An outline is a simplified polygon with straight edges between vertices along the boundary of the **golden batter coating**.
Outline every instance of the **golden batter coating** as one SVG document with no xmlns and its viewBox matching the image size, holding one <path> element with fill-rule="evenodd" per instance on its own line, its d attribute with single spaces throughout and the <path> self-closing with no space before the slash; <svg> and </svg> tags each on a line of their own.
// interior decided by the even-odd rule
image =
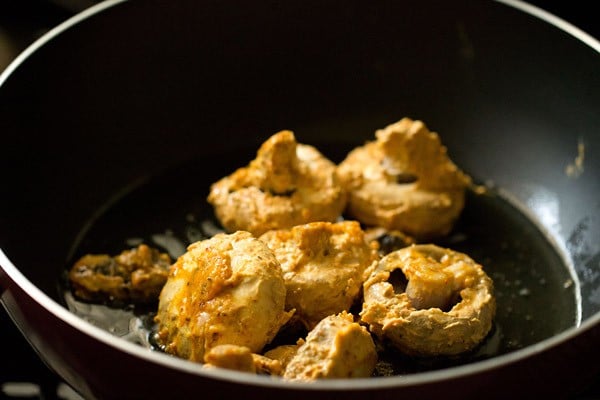
<svg viewBox="0 0 600 400">
<path fill-rule="evenodd" d="M 205 367 L 215 367 L 229 369 L 239 371 L 255 373 L 256 371 L 256 366 L 253 358 L 253 354 L 248 347 L 228 344 L 223 344 L 211 348 L 205 353 L 204 358 Z"/>
<path fill-rule="evenodd" d="M 82 257 L 75 263 L 69 272 L 69 280 L 75 296 L 80 299 L 88 301 L 113 303 L 118 302 L 134 303 L 139 304 L 156 302 L 160 292 L 167 279 L 171 260 L 168 254 L 159 251 L 144 244 L 140 244 L 137 248 L 126 250 L 114 257 L 107 254 L 89 254 Z"/>
<path fill-rule="evenodd" d="M 281 363 L 277 360 L 266 357 L 258 354 L 252 353 L 248 347 L 235 345 L 226 344 L 216 346 L 210 349 L 204 356 L 205 367 L 216 367 L 229 369 L 239 371 L 270 375 L 281 375 L 283 371 Z"/>
<path fill-rule="evenodd" d="M 364 304 L 360 314 L 362 321 L 369 324 L 370 331 L 407 354 L 420 356 L 455 355 L 471 350 L 483 340 L 491 329 L 496 307 L 493 291 L 493 283 L 481 266 L 465 254 L 429 244 L 430 245 L 414 245 L 391 253 L 382 259 L 364 284 Z M 397 274 L 401 271 L 408 282 L 405 287 L 401 287 Z"/>
<path fill-rule="evenodd" d="M 405 118 L 398 122 L 376 131 L 376 140 L 368 143 L 351 151 L 338 167 L 337 173 L 349 195 L 347 210 L 348 214 L 367 225 L 383 227 L 390 230 L 399 230 L 421 240 L 428 239 L 448 234 L 464 206 L 465 189 L 471 181 L 450 159 L 437 134 L 429 131 L 423 122 Z"/>
<path fill-rule="evenodd" d="M 352 315 L 345 312 L 335 315 L 328 316 L 318 323 L 308 334 L 305 342 L 300 346 L 295 354 L 286 366 L 283 377 L 290 380 L 303 380 L 307 381 L 324 378 L 345 378 L 368 377 L 372 375 L 377 361 L 377 354 L 375 345 L 371 336 L 367 329 L 354 321 Z"/>
<path fill-rule="evenodd" d="M 367 242 L 363 231 L 357 221 L 345 221 L 337 223 L 315 222 L 297 226 L 286 230 L 276 230 L 267 232 L 260 237 L 274 253 L 282 268 L 287 293 L 286 300 L 286 310 L 296 309 L 296 316 L 309 330 L 325 317 L 349 309 L 360 294 L 362 284 L 368 275 L 368 269 L 376 264 L 378 257 L 376 242 Z"/>
<path fill-rule="evenodd" d="M 281 345 L 276 347 L 264 353 L 264 356 L 268 358 L 279 362 L 282 368 L 282 374 L 283 371 L 297 352 L 299 347 L 304 343 L 304 339 L 299 339 L 297 344 L 291 345 L 293 344 Z"/>
<path fill-rule="evenodd" d="M 156 320 L 158 327 L 157 341 L 167 352 L 189 360 L 202 362 L 207 351 L 218 345 L 229 344 L 248 347 L 251 352 L 257 353 L 272 340 L 280 328 L 290 317 L 293 312 L 284 312 L 286 294 L 280 264 L 264 243 L 255 238 L 248 232 L 240 231 L 232 234 L 218 234 L 211 238 L 191 244 L 185 254 L 180 257 L 172 267 L 168 280 L 161 293 Z"/>
<path fill-rule="evenodd" d="M 257 157 L 246 166 L 213 184 L 207 200 L 214 206 L 216 216 L 227 231 L 247 230 L 257 236 L 269 230 L 286 228 L 314 221 L 335 221 L 342 213 L 346 203 L 346 196 L 335 174 L 336 166 L 314 147 L 298 143 L 292 131 L 281 131 L 264 142 L 257 153 Z"/>
</svg>

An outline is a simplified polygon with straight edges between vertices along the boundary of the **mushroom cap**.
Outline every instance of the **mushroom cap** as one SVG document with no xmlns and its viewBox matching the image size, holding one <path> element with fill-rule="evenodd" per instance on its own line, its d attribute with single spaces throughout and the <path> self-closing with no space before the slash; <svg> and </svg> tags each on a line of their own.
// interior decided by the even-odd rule
<svg viewBox="0 0 600 400">
<path fill-rule="evenodd" d="M 211 185 L 208 201 L 213 205 L 216 216 L 227 231 L 247 230 L 257 236 L 269 230 L 286 228 L 314 221 L 336 221 L 346 206 L 346 194 L 336 176 L 336 166 L 313 146 L 297 143 L 292 131 L 281 131 L 271 137 L 261 145 L 256 158 L 245 167 L 239 169 Z"/>
<path fill-rule="evenodd" d="M 160 295 L 158 311 L 155 319 L 158 325 L 157 339 L 167 352 L 189 360 L 202 362 L 206 352 L 216 346 L 226 344 L 244 346 L 256 354 L 272 340 L 282 325 L 290 318 L 291 314 L 284 311 L 286 293 L 280 265 L 273 254 L 264 243 L 255 238 L 248 232 L 240 231 L 232 234 L 218 234 L 211 238 L 191 244 L 187 252 L 180 257 L 172 267 L 167 281 Z"/>
<path fill-rule="evenodd" d="M 456 355 L 473 349 L 484 339 L 491 329 L 496 307 L 493 291 L 493 283 L 481 266 L 465 254 L 433 245 L 415 245 L 393 252 L 382 258 L 364 284 L 364 299 L 363 308 L 360 314 L 362 321 L 368 324 L 371 332 L 390 343 L 404 353 L 419 356 Z M 442 286 L 439 275 L 450 278 L 443 284 L 450 286 L 452 292 L 459 300 L 446 311 L 438 307 L 422 308 L 415 307 L 408 293 L 395 287 L 389 278 L 395 270 L 401 270 L 409 282 L 413 279 L 421 279 L 420 284 L 425 285 L 430 284 Z M 420 274 L 431 274 L 439 276 L 430 277 L 416 276 Z"/>
<path fill-rule="evenodd" d="M 287 365 L 283 377 L 292 380 L 311 380 L 323 378 L 342 378 L 369 377 L 373 373 L 377 360 L 376 347 L 370 334 L 365 327 L 355 322 L 351 314 L 344 312 L 339 314 L 328 316 L 318 323 L 308 334 L 305 341 L 298 349 Z"/>
<path fill-rule="evenodd" d="M 423 122 L 405 118 L 398 122 L 376 131 L 376 139 L 352 150 L 338 167 L 337 174 L 349 195 L 347 209 L 348 214 L 367 225 L 379 226 L 392 230 L 399 230 L 420 239 L 428 239 L 444 235 L 449 232 L 464 206 L 465 189 L 471 182 L 470 178 L 459 169 L 447 155 L 447 149 L 443 146 L 437 133 L 429 131 Z"/>
<path fill-rule="evenodd" d="M 314 222 L 297 226 L 286 230 L 275 230 L 267 232 L 260 237 L 274 253 L 281 265 L 287 293 L 286 300 L 286 310 L 296 309 L 296 316 L 309 330 L 325 317 L 349 309 L 358 298 L 364 281 L 368 275 L 368 271 L 379 259 L 376 243 L 368 243 L 358 221 L 343 221 L 338 223 L 322 222 Z"/>
</svg>

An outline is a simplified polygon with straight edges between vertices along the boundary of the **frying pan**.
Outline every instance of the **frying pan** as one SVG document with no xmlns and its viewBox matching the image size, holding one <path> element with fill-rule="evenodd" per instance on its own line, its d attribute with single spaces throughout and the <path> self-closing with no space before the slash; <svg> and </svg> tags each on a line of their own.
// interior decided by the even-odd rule
<svg viewBox="0 0 600 400">
<path fill-rule="evenodd" d="M 578 392 L 600 374 L 600 275 L 599 264 L 600 170 L 597 156 L 600 96 L 598 41 L 559 20 L 560 29 L 544 20 L 553 18 L 521 2 L 421 1 L 241 2 L 148 1 L 107 1 L 87 10 L 53 30 L 19 56 L 0 77 L 0 130 L 2 134 L 0 227 L 2 304 L 43 361 L 86 398 L 228 397 L 344 398 L 418 396 L 505 398 L 510 395 L 565 396 Z M 225 370 L 208 370 L 123 338 L 95 310 L 73 302 L 64 287 L 64 271 L 80 253 L 112 251 L 136 240 L 152 240 L 167 247 L 165 238 L 180 238 L 190 216 L 211 219 L 205 201 L 209 183 L 249 161 L 258 145 L 277 130 L 292 129 L 301 142 L 312 144 L 337 163 L 352 148 L 373 138 L 373 131 L 404 116 L 422 120 L 441 137 L 454 161 L 494 194 L 483 198 L 470 193 L 463 215 L 445 244 L 470 249 L 494 277 L 499 298 L 498 324 L 486 348 L 469 359 L 409 368 L 391 376 L 300 384 Z"/>
</svg>

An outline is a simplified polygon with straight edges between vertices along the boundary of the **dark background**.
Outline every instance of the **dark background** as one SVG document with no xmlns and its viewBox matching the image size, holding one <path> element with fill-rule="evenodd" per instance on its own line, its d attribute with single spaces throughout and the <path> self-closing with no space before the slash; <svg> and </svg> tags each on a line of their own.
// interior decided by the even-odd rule
<svg viewBox="0 0 600 400">
<path fill-rule="evenodd" d="M 3 350 L 0 360 L 0 399 L 81 399 L 78 395 L 60 381 L 39 359 L 15 327 L 4 309 L 0 306 L 0 340 Z M 22 50 L 51 28 L 78 12 L 96 2 L 92 0 L 0 0 L 0 71 L 4 69 Z M 593 9 L 595 2 L 587 0 L 555 1 L 534 0 L 529 2 L 571 23 L 596 38 L 600 38 L 600 26 L 597 13 Z M 600 376 L 598 381 L 584 392 L 576 395 L 573 399 L 600 399 Z"/>
</svg>

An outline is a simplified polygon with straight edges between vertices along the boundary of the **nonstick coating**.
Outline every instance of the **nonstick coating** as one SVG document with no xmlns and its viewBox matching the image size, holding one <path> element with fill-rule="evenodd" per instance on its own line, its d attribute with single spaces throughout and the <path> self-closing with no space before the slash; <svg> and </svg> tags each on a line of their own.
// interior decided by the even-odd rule
<svg viewBox="0 0 600 400">
<path fill-rule="evenodd" d="M 598 42 L 585 36 L 586 43 L 528 13 L 499 2 L 437 1 L 229 2 L 183 0 L 175 2 L 147 1 L 107 2 L 76 17 L 25 52 L 0 78 L 0 130 L 2 134 L 0 227 L 2 303 L 45 362 L 87 398 L 176 396 L 209 390 L 225 397 L 247 394 L 357 398 L 372 392 L 384 398 L 444 391 L 446 397 L 501 397 L 510 393 L 570 394 L 598 374 L 600 303 L 599 243 L 600 170 L 597 156 L 600 96 Z M 204 154 L 223 157 L 256 147 L 265 137 L 281 129 L 293 129 L 301 141 L 312 144 L 359 143 L 372 138 L 373 131 L 404 116 L 420 119 L 439 132 L 454 161 L 477 179 L 501 189 L 537 225 L 576 276 L 574 282 L 580 301 L 580 324 L 514 353 L 466 366 L 397 378 L 318 383 L 308 386 L 293 386 L 229 372 L 206 371 L 160 354 L 150 354 L 81 320 L 63 308 L 58 278 L 73 255 L 82 230 L 126 188 Z"/>
</svg>

